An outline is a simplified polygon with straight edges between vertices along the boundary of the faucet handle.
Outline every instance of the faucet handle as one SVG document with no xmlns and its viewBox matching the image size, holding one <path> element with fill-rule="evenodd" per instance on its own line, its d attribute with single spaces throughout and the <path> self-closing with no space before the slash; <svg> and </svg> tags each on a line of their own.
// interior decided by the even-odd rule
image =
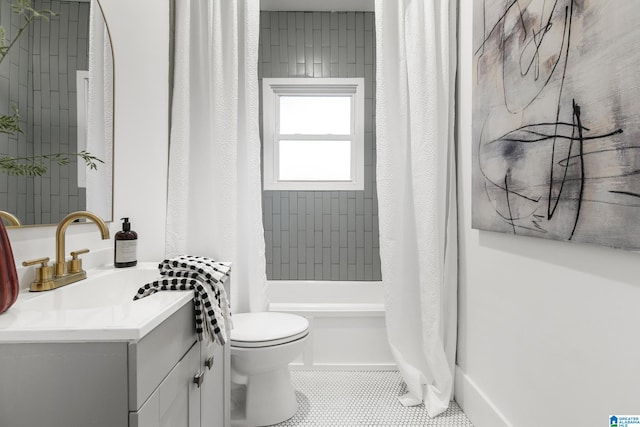
<svg viewBox="0 0 640 427">
<path fill-rule="evenodd" d="M 31 260 L 21 262 L 24 267 L 39 264 L 41 264 L 41 268 L 47 267 L 48 262 L 50 261 L 50 257 L 44 257 L 46 258 L 42 258 Z"/>
<path fill-rule="evenodd" d="M 70 274 L 78 273 L 82 271 L 82 261 L 79 257 L 79 255 L 84 254 L 89 252 L 89 249 L 83 249 L 70 252 L 72 259 L 67 262 L 67 272 Z"/>
<path fill-rule="evenodd" d="M 30 288 L 31 291 L 39 291 L 48 290 L 53 288 L 52 273 L 52 267 L 47 265 L 50 259 L 49 257 L 35 259 L 22 262 L 23 267 L 39 264 L 42 266 L 36 268 L 36 277 Z"/>
</svg>

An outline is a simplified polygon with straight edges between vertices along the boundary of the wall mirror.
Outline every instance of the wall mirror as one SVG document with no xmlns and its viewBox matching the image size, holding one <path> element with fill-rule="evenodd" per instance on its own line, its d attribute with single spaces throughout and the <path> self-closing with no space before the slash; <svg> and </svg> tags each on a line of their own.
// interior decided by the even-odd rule
<svg viewBox="0 0 640 427">
<path fill-rule="evenodd" d="M 79 210 L 90 210 L 108 221 L 112 220 L 114 81 L 113 54 L 110 36 L 99 1 L 77 0 L 30 0 L 34 10 L 52 10 L 56 15 L 46 19 L 35 19 L 29 23 L 0 65 L 0 114 L 12 114 L 13 105 L 18 108 L 22 132 L 15 135 L 0 134 L 0 156 L 29 157 L 68 153 L 68 164 L 61 165 L 55 160 L 43 160 L 48 172 L 41 176 L 12 176 L 0 171 L 0 210 L 12 213 L 25 226 L 57 224 L 68 213 Z M 10 43 L 24 25 L 25 18 L 11 9 L 19 0 L 0 0 L 0 23 L 6 32 L 6 38 Z M 73 154 L 84 151 L 100 159 L 95 170 L 88 167 L 82 158 Z"/>
</svg>

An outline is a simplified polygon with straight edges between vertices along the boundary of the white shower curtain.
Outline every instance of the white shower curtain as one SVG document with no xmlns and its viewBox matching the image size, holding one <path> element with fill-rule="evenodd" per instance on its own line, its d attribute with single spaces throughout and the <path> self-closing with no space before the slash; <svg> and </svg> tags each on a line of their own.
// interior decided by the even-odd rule
<svg viewBox="0 0 640 427">
<path fill-rule="evenodd" d="M 182 254 L 206 256 L 222 261 L 233 261 L 232 274 L 231 304 L 234 312 L 261 311 L 267 308 L 266 292 L 265 247 L 262 221 L 257 66 L 259 27 L 259 0 L 177 0 L 175 12 L 175 56 L 171 135 L 169 162 L 166 248 L 167 257 Z"/>
<path fill-rule="evenodd" d="M 388 338 L 395 359 L 409 392 L 399 399 L 403 405 L 415 405 L 424 402 L 429 415 L 433 417 L 445 411 L 452 397 L 456 342 L 457 257 L 454 122 L 454 92 L 456 61 L 456 2 L 447 0 L 375 0 L 377 69 L 376 116 L 377 177 L 382 273 L 384 287 Z"/>
<path fill-rule="evenodd" d="M 106 163 L 99 164 L 97 170 L 91 170 L 85 166 L 85 162 L 80 162 L 79 167 L 83 169 L 81 173 L 85 178 L 86 194 L 86 210 L 93 212 L 108 220 L 112 217 L 112 202 L 113 162 L 113 112 L 114 108 L 113 103 L 114 96 L 113 83 L 113 59 L 110 40 L 101 9 L 100 3 L 96 0 L 92 0 L 90 7 L 89 46 L 89 83 L 87 104 L 86 143 L 85 147 L 78 146 L 78 151 L 85 150 Z M 85 89 L 78 86 L 77 91 Z"/>
</svg>

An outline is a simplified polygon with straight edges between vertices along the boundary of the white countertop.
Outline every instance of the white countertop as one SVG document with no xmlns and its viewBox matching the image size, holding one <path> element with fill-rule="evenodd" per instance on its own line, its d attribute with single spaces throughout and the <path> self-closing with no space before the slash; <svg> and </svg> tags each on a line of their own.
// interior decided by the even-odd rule
<svg viewBox="0 0 640 427">
<path fill-rule="evenodd" d="M 117 269 L 112 266 L 87 271 L 88 279 L 50 291 L 34 293 L 26 291 L 21 292 L 16 303 L 0 316 L 0 342 L 62 342 L 95 341 L 137 341 L 186 304 L 193 300 L 193 291 L 161 291 L 140 300 L 133 301 L 133 297 L 138 289 L 145 284 L 159 277 L 156 263 L 140 263 L 136 267 Z"/>
</svg>

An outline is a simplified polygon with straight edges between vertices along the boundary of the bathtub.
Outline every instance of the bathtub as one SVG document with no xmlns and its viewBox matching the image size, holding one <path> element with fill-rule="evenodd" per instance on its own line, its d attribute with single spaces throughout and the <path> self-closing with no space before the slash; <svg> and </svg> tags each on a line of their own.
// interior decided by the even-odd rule
<svg viewBox="0 0 640 427">
<path fill-rule="evenodd" d="M 385 318 L 382 283 L 370 281 L 317 281 L 273 280 L 268 282 L 268 295 L 270 303 L 270 311 L 283 312 L 301 315 L 309 319 L 311 332 L 304 351 L 301 356 L 290 365 L 292 369 L 389 370 L 396 369 L 386 338 Z"/>
</svg>

